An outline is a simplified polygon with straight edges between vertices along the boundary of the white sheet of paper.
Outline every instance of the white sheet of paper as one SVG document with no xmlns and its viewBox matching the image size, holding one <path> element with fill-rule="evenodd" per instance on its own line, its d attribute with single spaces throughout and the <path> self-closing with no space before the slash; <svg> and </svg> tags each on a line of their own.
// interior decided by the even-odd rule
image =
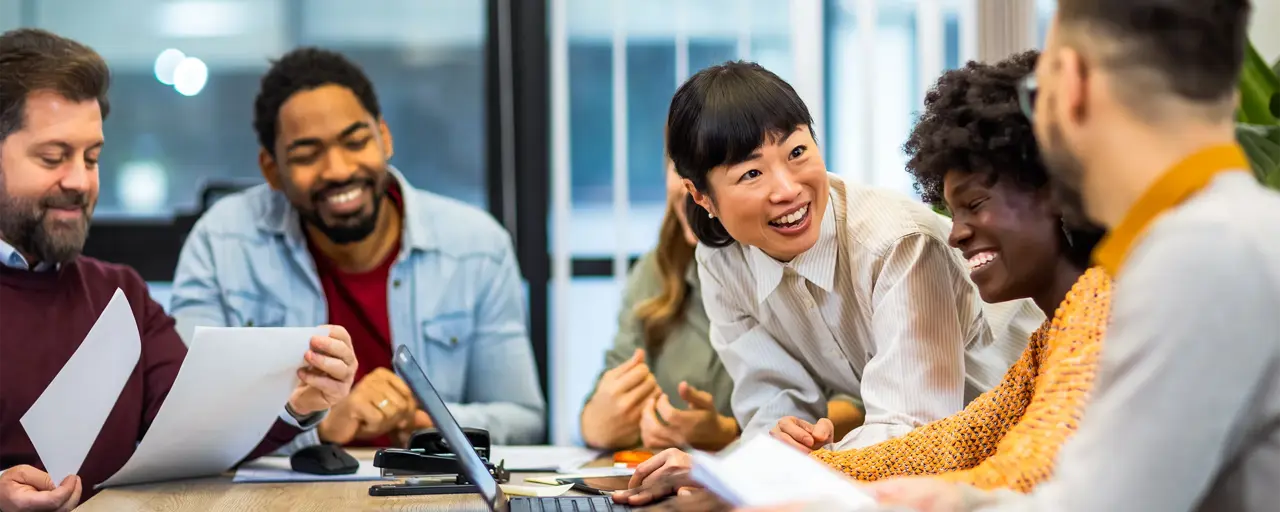
<svg viewBox="0 0 1280 512">
<path fill-rule="evenodd" d="M 505 495 L 512 496 L 539 497 L 554 497 L 563 495 L 573 487 L 572 484 L 555 486 L 535 486 L 511 484 L 501 484 L 500 486 Z"/>
<path fill-rule="evenodd" d="M 600 456 L 599 451 L 581 447 L 571 446 L 492 446 L 488 460 L 495 462 L 504 460 L 504 468 L 509 471 L 573 471 L 585 464 L 594 460 Z"/>
<path fill-rule="evenodd" d="M 524 481 L 527 483 L 534 483 L 542 485 L 555 486 L 561 485 L 559 479 L 581 478 L 620 477 L 631 477 L 634 473 L 634 469 L 626 468 L 582 468 L 578 472 L 570 474 L 563 473 L 544 476 L 527 476 Z"/>
<path fill-rule="evenodd" d="M 379 468 L 373 466 L 372 461 L 366 460 L 360 460 L 360 467 L 355 473 L 347 475 L 317 475 L 292 471 L 289 457 L 273 457 L 263 457 L 243 465 L 237 469 L 233 478 L 234 483 L 302 482 L 341 481 L 362 481 L 393 480 L 395 477 L 383 477 Z"/>
<path fill-rule="evenodd" d="M 858 507 L 874 510 L 876 506 L 875 500 L 834 470 L 767 435 L 758 435 L 722 458 L 699 452 L 693 453 L 694 463 L 692 477 L 711 491 L 735 506 L 766 507 L 798 502 L 833 501 L 848 507 Z"/>
<path fill-rule="evenodd" d="M 140 358 L 141 343 L 139 331 L 129 303 L 123 292 L 118 288 L 81 344 L 25 414 L 20 421 L 48 473 L 55 483 L 59 483 L 67 476 L 77 473 Z"/>
<path fill-rule="evenodd" d="M 278 417 L 298 381 L 296 371 L 302 366 L 311 336 L 327 334 L 323 328 L 200 328 L 196 329 L 187 355 L 174 384 L 147 433 L 128 462 L 114 475 L 97 487 L 104 487 L 214 475 L 221 473 L 246 456 L 262 439 Z"/>
</svg>

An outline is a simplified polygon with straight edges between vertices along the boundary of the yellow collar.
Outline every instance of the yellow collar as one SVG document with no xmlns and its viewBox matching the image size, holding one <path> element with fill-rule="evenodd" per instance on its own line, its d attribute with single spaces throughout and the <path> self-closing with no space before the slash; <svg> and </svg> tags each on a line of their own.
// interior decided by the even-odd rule
<svg viewBox="0 0 1280 512">
<path fill-rule="evenodd" d="M 1134 203 L 1119 225 L 1112 229 L 1095 249 L 1093 255 L 1094 261 L 1112 276 L 1116 276 L 1126 260 L 1132 247 L 1156 217 L 1179 204 L 1208 185 L 1213 178 L 1222 172 L 1248 170 L 1250 165 L 1241 148 L 1235 144 L 1225 144 L 1206 148 L 1191 155 L 1166 172 Z"/>
</svg>

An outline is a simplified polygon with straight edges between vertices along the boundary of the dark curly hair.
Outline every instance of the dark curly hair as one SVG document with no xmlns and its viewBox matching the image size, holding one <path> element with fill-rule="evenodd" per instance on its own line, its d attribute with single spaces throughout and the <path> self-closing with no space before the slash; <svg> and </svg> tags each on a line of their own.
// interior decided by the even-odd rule
<svg viewBox="0 0 1280 512">
<path fill-rule="evenodd" d="M 993 180 L 1011 179 L 1023 187 L 1034 190 L 1048 183 L 1047 173 L 1040 160 L 1031 124 L 1020 110 L 1016 82 L 1034 70 L 1039 52 L 1032 50 L 1014 56 L 995 64 L 970 62 L 962 68 L 945 72 L 925 97 L 925 108 L 903 148 L 909 158 L 906 167 L 916 180 L 916 188 L 924 201 L 939 207 L 943 206 L 943 177 L 950 171 L 988 173 Z"/>
<path fill-rule="evenodd" d="M 925 201 L 939 208 L 945 208 L 943 197 L 944 177 L 950 171 L 986 174 L 992 184 L 1001 180 L 1009 180 L 1019 188 L 1030 191 L 1038 190 L 1049 185 L 1047 172 L 1040 158 L 1031 123 L 1022 112 L 1018 102 L 1017 81 L 1034 71 L 1039 52 L 1033 50 L 1017 54 L 995 64 L 970 62 L 962 68 L 945 72 L 926 96 L 925 108 L 903 148 L 909 158 L 906 168 L 916 180 L 915 187 Z M 1093 248 L 1104 232 L 1095 226 L 1074 226 L 1064 234 L 1069 259 L 1081 266 L 1087 266 Z"/>
<path fill-rule="evenodd" d="M 380 107 L 371 82 L 360 67 L 339 53 L 312 47 L 303 47 L 292 51 L 271 63 L 271 67 L 261 80 L 260 90 L 255 100 L 253 125 L 261 146 L 274 157 L 280 107 L 291 97 L 298 92 L 317 88 L 324 85 L 339 85 L 352 91 L 365 109 L 376 119 L 380 119 Z"/>
</svg>

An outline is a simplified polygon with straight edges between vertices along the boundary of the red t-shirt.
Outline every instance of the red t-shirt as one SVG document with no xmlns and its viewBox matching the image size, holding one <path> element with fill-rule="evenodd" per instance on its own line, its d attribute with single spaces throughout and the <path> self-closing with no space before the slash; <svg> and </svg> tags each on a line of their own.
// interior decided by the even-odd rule
<svg viewBox="0 0 1280 512">
<path fill-rule="evenodd" d="M 322 286 L 329 314 L 328 323 L 345 327 L 351 336 L 354 352 L 358 362 L 356 382 L 376 368 L 391 368 L 393 348 L 389 322 L 388 289 L 390 271 L 400 250 L 399 234 L 393 248 L 378 266 L 366 272 L 352 273 L 341 271 L 322 253 L 313 245 L 309 243 L 309 249 L 315 261 L 320 282 Z M 391 439 L 385 435 L 369 440 L 354 440 L 349 446 L 388 447 L 392 445 Z M 402 201 L 398 187 L 392 186 L 388 191 L 397 209 L 402 211 Z"/>
</svg>

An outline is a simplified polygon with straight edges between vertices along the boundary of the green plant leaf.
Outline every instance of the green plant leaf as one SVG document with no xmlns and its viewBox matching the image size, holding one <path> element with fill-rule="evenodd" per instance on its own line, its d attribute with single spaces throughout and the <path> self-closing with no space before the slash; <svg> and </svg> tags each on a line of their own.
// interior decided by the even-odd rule
<svg viewBox="0 0 1280 512">
<path fill-rule="evenodd" d="M 1276 98 L 1280 93 L 1280 79 L 1257 51 L 1250 42 L 1246 48 L 1246 53 L 1240 79 L 1240 91 L 1241 95 L 1238 120 L 1247 124 L 1264 125 L 1273 125 L 1277 123 L 1277 115 L 1273 111 L 1280 103 Z"/>
<path fill-rule="evenodd" d="M 1237 124 L 1236 129 L 1237 139 L 1248 157 L 1255 173 L 1259 180 L 1268 185 L 1280 189 L 1280 125 L 1259 125 Z"/>
</svg>

